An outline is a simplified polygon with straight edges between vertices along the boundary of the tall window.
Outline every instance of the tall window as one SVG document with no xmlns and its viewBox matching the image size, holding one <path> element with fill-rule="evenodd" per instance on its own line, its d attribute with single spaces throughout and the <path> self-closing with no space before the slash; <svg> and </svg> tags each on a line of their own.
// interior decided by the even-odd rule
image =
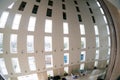
<svg viewBox="0 0 120 80">
<path fill-rule="evenodd" d="M 86 53 L 85 51 L 81 51 L 80 58 L 81 63 L 82 62 L 85 61 Z"/>
<path fill-rule="evenodd" d="M 46 16 L 51 17 L 52 17 L 52 9 L 49 9 L 48 7 L 47 11 Z"/>
<path fill-rule="evenodd" d="M 19 64 L 18 58 L 12 58 L 12 63 L 13 69 L 15 73 L 20 73 L 21 72 Z"/>
<path fill-rule="evenodd" d="M 38 5 L 34 5 L 33 10 L 32 8 L 32 13 L 37 14 L 37 13 L 39 6 Z"/>
<path fill-rule="evenodd" d="M 97 47 L 101 46 L 99 44 L 99 37 L 96 37 L 96 47 Z"/>
<path fill-rule="evenodd" d="M 64 72 L 68 73 L 69 71 L 68 67 L 64 67 Z"/>
<path fill-rule="evenodd" d="M 96 23 L 95 17 L 93 16 L 91 16 L 92 18 L 93 23 Z"/>
<path fill-rule="evenodd" d="M 52 51 L 52 37 L 50 36 L 45 36 L 44 43 L 45 41 L 44 45 L 45 47 L 45 51 Z"/>
<path fill-rule="evenodd" d="M 66 7 L 65 4 L 62 4 L 62 9 L 64 9 L 65 11 Z"/>
<path fill-rule="evenodd" d="M 108 48 L 108 55 L 110 55 L 110 48 Z"/>
<path fill-rule="evenodd" d="M 17 53 L 17 35 L 15 34 L 11 34 L 10 41 L 10 52 L 13 53 Z"/>
<path fill-rule="evenodd" d="M 53 1 L 49 0 L 48 4 L 49 6 L 53 6 Z"/>
<path fill-rule="evenodd" d="M 27 52 L 29 53 L 33 53 L 34 51 L 34 36 L 32 35 L 28 35 L 27 38 Z"/>
<path fill-rule="evenodd" d="M 103 17 L 106 24 L 107 24 L 107 20 L 105 14 Z"/>
<path fill-rule="evenodd" d="M 79 6 L 78 8 L 76 5 L 76 11 L 79 12 L 80 12 Z"/>
<path fill-rule="evenodd" d="M 110 31 L 108 25 L 106 25 L 106 27 L 108 35 L 110 35 Z"/>
<path fill-rule="evenodd" d="M 68 34 L 69 32 L 68 27 L 68 23 L 64 22 L 63 25 L 63 30 L 64 34 Z"/>
<path fill-rule="evenodd" d="M 82 18 L 80 14 L 78 14 L 78 21 L 81 22 L 82 22 Z"/>
<path fill-rule="evenodd" d="M 23 1 L 22 1 L 20 5 L 18 10 L 23 11 L 24 11 L 24 9 L 27 3 Z"/>
<path fill-rule="evenodd" d="M 3 53 L 3 33 L 0 33 L 0 53 Z"/>
<path fill-rule="evenodd" d="M 21 18 L 22 15 L 20 14 L 16 14 L 13 21 L 12 28 L 14 30 L 18 30 L 19 28 L 19 26 Z"/>
<path fill-rule="evenodd" d="M 95 35 L 99 35 L 98 26 L 96 25 L 94 25 L 95 33 Z"/>
<path fill-rule="evenodd" d="M 101 6 L 97 0 L 96 0 L 98 7 L 102 7 Z"/>
<path fill-rule="evenodd" d="M 107 64 L 109 64 L 110 60 L 107 60 Z"/>
<path fill-rule="evenodd" d="M 32 71 L 36 70 L 35 58 L 33 57 L 28 57 L 29 69 Z"/>
<path fill-rule="evenodd" d="M 84 24 L 80 24 L 80 31 L 81 35 L 85 35 L 85 29 Z"/>
<path fill-rule="evenodd" d="M 69 64 L 69 53 L 65 53 L 64 56 L 64 62 L 65 66 L 67 64 Z"/>
<path fill-rule="evenodd" d="M 108 38 L 108 46 L 110 47 L 111 46 L 110 35 Z"/>
<path fill-rule="evenodd" d="M 2 75 L 7 75 L 8 73 L 6 67 L 4 58 L 0 58 L 0 73 L 4 74 Z"/>
<path fill-rule="evenodd" d="M 84 68 L 85 64 L 83 63 L 81 64 L 80 65 L 80 70 L 84 70 Z"/>
<path fill-rule="evenodd" d="M 28 29 L 28 31 L 34 31 L 35 29 L 36 17 L 31 16 L 29 20 Z"/>
<path fill-rule="evenodd" d="M 38 80 L 38 75 L 36 74 L 31 74 L 31 75 L 20 76 L 19 75 L 18 80 Z"/>
<path fill-rule="evenodd" d="M 104 12 L 102 8 L 100 8 L 101 13 L 104 14 Z"/>
<path fill-rule="evenodd" d="M 42 0 L 36 0 L 36 2 L 40 2 Z"/>
<path fill-rule="evenodd" d="M 0 19 L 0 28 L 4 28 L 9 14 L 9 12 L 4 11 L 1 16 Z"/>
<path fill-rule="evenodd" d="M 50 20 L 46 19 L 45 22 L 45 32 L 48 33 L 52 33 L 52 20 Z"/>
<path fill-rule="evenodd" d="M 63 12 L 63 19 L 66 20 L 67 18 L 66 12 Z"/>
<path fill-rule="evenodd" d="M 45 55 L 45 60 L 46 68 L 50 68 L 53 67 L 53 59 L 52 55 Z"/>
<path fill-rule="evenodd" d="M 81 37 L 81 46 L 82 50 L 84 48 L 86 48 L 86 38 L 85 37 Z"/>
<path fill-rule="evenodd" d="M 9 9 L 13 9 L 12 8 L 14 4 L 14 1 L 12 4 L 8 6 Z"/>
<path fill-rule="evenodd" d="M 73 2 L 77 5 L 78 4 L 77 1 L 75 1 Z"/>
<path fill-rule="evenodd" d="M 68 37 L 64 37 L 64 50 L 69 50 L 69 38 Z"/>
<path fill-rule="evenodd" d="M 99 50 L 96 50 L 96 52 L 95 59 L 99 59 Z"/>
<path fill-rule="evenodd" d="M 98 61 L 95 61 L 94 66 L 97 67 L 98 65 Z"/>
<path fill-rule="evenodd" d="M 54 76 L 53 71 L 54 70 L 47 70 L 47 75 L 50 76 Z"/>
</svg>

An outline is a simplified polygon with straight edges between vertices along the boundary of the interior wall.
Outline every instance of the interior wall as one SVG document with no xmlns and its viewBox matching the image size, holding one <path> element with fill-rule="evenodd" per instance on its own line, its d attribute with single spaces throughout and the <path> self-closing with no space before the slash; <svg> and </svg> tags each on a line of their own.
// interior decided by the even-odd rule
<svg viewBox="0 0 120 80">
<path fill-rule="evenodd" d="M 94 68 L 95 56 L 96 50 L 99 49 L 100 53 L 100 57 L 98 61 L 99 65 L 106 64 L 104 64 L 104 60 L 107 60 L 106 56 L 107 52 L 103 53 L 108 49 L 108 42 L 106 38 L 104 38 L 108 36 L 107 33 L 106 25 L 104 21 L 103 16 L 100 11 L 98 6 L 94 0 L 88 0 L 88 1 L 91 6 L 87 6 L 86 1 L 84 0 L 78 0 L 78 5 L 77 5 L 80 9 L 81 13 L 76 12 L 75 5 L 73 1 L 74 0 L 66 0 L 65 4 L 67 9 L 65 12 L 67 13 L 67 20 L 63 20 L 62 17 L 62 12 L 65 11 L 61 9 L 62 2 L 60 1 L 61 0 L 57 1 L 54 0 L 54 6 L 52 7 L 53 10 L 53 17 L 48 17 L 46 16 L 46 12 L 47 8 L 52 8 L 48 7 L 47 2 L 48 4 L 48 0 L 43 0 L 39 3 L 38 3 L 33 0 L 29 1 L 30 0 L 24 0 L 27 2 L 27 6 L 26 6 L 24 11 L 19 11 L 18 8 L 21 3 L 22 0 L 18 0 L 15 4 L 11 10 L 10 9 L 6 9 L 6 11 L 10 12 L 7 22 L 5 26 L 5 29 L 0 29 L 0 33 L 4 33 L 4 42 L 3 47 L 4 45 L 4 51 L 1 57 L 5 58 L 5 60 L 8 72 L 9 77 L 18 77 L 18 76 L 31 74 L 39 72 L 38 74 L 39 78 L 47 79 L 47 75 L 45 71 L 50 70 L 45 68 L 45 55 L 48 54 L 52 54 L 53 56 L 53 68 L 49 68 L 54 71 L 54 72 L 56 76 L 59 72 L 60 69 L 60 73 L 61 75 L 64 71 L 63 70 L 65 66 L 69 66 L 69 74 L 74 69 L 79 69 L 82 62 L 80 60 L 80 55 L 81 51 L 86 51 L 86 60 L 82 63 L 85 63 L 85 69 L 92 69 Z M 13 55 L 10 51 L 10 34 L 17 34 L 18 36 L 18 44 L 17 42 L 18 48 L 18 53 Z M 34 40 L 35 52 L 33 53 L 27 53 L 26 44 L 27 35 L 33 35 L 35 36 Z M 53 41 L 52 49 L 54 49 L 50 52 L 45 52 L 44 49 L 44 36 L 52 36 L 52 43 Z M 13 20 L 16 13 L 21 14 L 22 14 L 22 16 L 21 21 L 19 26 L 19 30 L 13 30 L 11 29 Z M 30 15 L 31 16 L 37 17 L 36 25 L 35 28 L 35 32 L 28 32 L 27 29 Z M 18 74 L 14 72 L 11 61 L 12 60 L 10 59 L 14 57 L 18 57 L 21 70 L 21 73 Z M 44 32 L 45 20 L 50 18 L 53 22 L 53 30 L 52 34 L 48 34 Z M 28 63 L 28 57 L 31 57 L 29 56 L 34 56 L 35 58 L 36 68 L 38 68 L 34 71 L 30 71 Z M 100 44 L 99 48 L 96 48 L 96 43 L 95 36 L 96 38 L 94 27 L 94 25 L 98 25 L 99 32 Z M 69 37 L 69 50 L 66 51 L 64 50 L 63 39 L 65 36 Z M 67 35 L 63 34 L 63 22 L 68 22 L 69 24 L 69 34 Z M 79 27 L 81 23 L 85 25 L 85 30 L 86 34 L 84 35 L 80 35 L 80 31 Z M 64 53 L 69 53 L 69 63 L 68 65 L 64 65 Z M 86 39 L 86 47 L 85 49 L 81 49 L 81 37 L 85 37 Z M 39 8 L 37 14 L 33 14 L 32 11 L 34 4 L 39 6 Z M 77 15 L 80 14 L 82 18 L 82 22 L 80 22 L 79 23 Z M 95 16 L 96 23 L 93 23 L 91 16 Z M 89 11 L 89 7 L 93 10 L 93 14 L 92 15 Z M 100 67 L 104 69 L 104 66 Z"/>
</svg>

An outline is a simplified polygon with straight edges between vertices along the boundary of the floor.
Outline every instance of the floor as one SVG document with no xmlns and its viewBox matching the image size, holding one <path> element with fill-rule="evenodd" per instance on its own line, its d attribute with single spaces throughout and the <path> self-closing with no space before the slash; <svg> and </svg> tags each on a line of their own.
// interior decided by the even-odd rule
<svg viewBox="0 0 120 80">
<path fill-rule="evenodd" d="M 90 72 L 90 73 L 85 76 L 82 76 L 77 79 L 72 79 L 72 77 L 71 76 L 67 76 L 66 79 L 69 80 L 97 80 L 97 77 L 101 75 L 102 74 L 104 74 L 103 70 L 99 70 L 97 69 Z"/>
</svg>

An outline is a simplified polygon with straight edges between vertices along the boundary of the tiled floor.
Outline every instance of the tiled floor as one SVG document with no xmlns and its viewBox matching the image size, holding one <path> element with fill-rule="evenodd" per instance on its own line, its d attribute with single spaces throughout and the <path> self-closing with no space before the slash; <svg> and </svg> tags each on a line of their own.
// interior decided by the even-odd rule
<svg viewBox="0 0 120 80">
<path fill-rule="evenodd" d="M 85 75 L 87 76 L 82 76 L 77 79 L 72 79 L 72 77 L 70 76 L 65 77 L 68 79 L 66 80 L 97 80 L 97 77 L 102 74 L 103 74 L 103 70 L 96 70 L 98 69 L 94 70 L 91 72 L 90 73 L 90 74 Z"/>
</svg>

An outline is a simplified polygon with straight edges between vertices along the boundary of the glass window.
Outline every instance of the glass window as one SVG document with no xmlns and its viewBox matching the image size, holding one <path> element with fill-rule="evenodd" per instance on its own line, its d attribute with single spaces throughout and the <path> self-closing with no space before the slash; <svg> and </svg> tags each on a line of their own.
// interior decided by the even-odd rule
<svg viewBox="0 0 120 80">
<path fill-rule="evenodd" d="M 50 20 L 46 19 L 45 22 L 45 32 L 48 33 L 52 33 L 52 20 Z"/>
<path fill-rule="evenodd" d="M 69 32 L 68 27 L 68 23 L 64 22 L 63 23 L 63 30 L 64 34 L 68 34 Z"/>
<path fill-rule="evenodd" d="M 110 35 L 108 38 L 108 45 L 110 48 L 111 44 Z"/>
<path fill-rule="evenodd" d="M 93 23 L 96 23 L 95 18 L 93 15 L 92 18 Z"/>
<path fill-rule="evenodd" d="M 76 11 L 79 12 L 80 12 L 79 7 L 76 7 Z"/>
<path fill-rule="evenodd" d="M 8 6 L 9 9 L 13 9 L 12 8 L 14 4 L 14 1 L 12 4 Z"/>
<path fill-rule="evenodd" d="M 69 71 L 68 67 L 64 67 L 64 72 L 68 73 Z"/>
<path fill-rule="evenodd" d="M 96 25 L 94 25 L 95 33 L 95 35 L 99 35 L 98 26 Z"/>
<path fill-rule="evenodd" d="M 86 2 L 87 6 L 90 6 L 89 2 Z"/>
<path fill-rule="evenodd" d="M 105 16 L 103 16 L 105 22 L 107 25 L 107 20 Z"/>
<path fill-rule="evenodd" d="M 107 27 L 106 25 L 108 35 L 110 35 L 110 32 L 108 24 Z"/>
<path fill-rule="evenodd" d="M 18 58 L 12 58 L 12 66 L 15 73 L 20 73 L 21 72 L 19 64 Z"/>
<path fill-rule="evenodd" d="M 32 8 L 32 13 L 37 14 L 38 8 L 40 6 L 34 5 L 33 10 Z"/>
<path fill-rule="evenodd" d="M 13 21 L 12 28 L 14 30 L 18 30 L 19 28 L 19 26 L 21 18 L 22 15 L 20 14 L 16 14 Z"/>
<path fill-rule="evenodd" d="M 101 13 L 104 14 L 104 12 L 102 8 L 100 8 Z"/>
<path fill-rule="evenodd" d="M 36 2 L 40 2 L 42 0 L 36 0 Z"/>
<path fill-rule="evenodd" d="M 108 48 L 108 55 L 110 55 L 110 48 Z"/>
<path fill-rule="evenodd" d="M 85 37 L 81 37 L 81 46 L 82 50 L 84 48 L 86 48 L 86 38 Z"/>
<path fill-rule="evenodd" d="M 29 74 L 31 75 L 20 76 L 19 75 L 18 80 L 38 80 L 38 75 L 36 74 Z"/>
<path fill-rule="evenodd" d="M 64 56 L 64 62 L 65 66 L 67 64 L 69 64 L 69 53 L 65 53 Z"/>
<path fill-rule="evenodd" d="M 93 12 L 91 8 L 89 8 L 90 13 L 93 14 Z"/>
<path fill-rule="evenodd" d="M 17 35 L 15 34 L 11 34 L 10 41 L 10 52 L 13 53 L 17 53 Z"/>
<path fill-rule="evenodd" d="M 107 64 L 109 64 L 109 61 L 111 60 L 107 60 Z"/>
<path fill-rule="evenodd" d="M 96 0 L 98 7 L 102 7 L 101 6 L 97 0 Z"/>
<path fill-rule="evenodd" d="M 34 31 L 35 29 L 36 17 L 31 16 L 29 20 L 28 29 L 28 31 Z"/>
<path fill-rule="evenodd" d="M 48 36 L 45 36 L 45 40 L 44 38 L 45 44 L 44 43 L 45 48 L 45 51 L 52 51 L 52 37 Z"/>
<path fill-rule="evenodd" d="M 66 7 L 65 4 L 62 4 L 62 9 L 64 9 L 65 11 Z"/>
<path fill-rule="evenodd" d="M 53 67 L 53 59 L 52 55 L 45 55 L 45 60 L 46 68 L 50 68 Z"/>
<path fill-rule="evenodd" d="M 65 0 L 62 0 L 62 2 L 65 2 Z"/>
<path fill-rule="evenodd" d="M 63 12 L 63 19 L 66 20 L 67 18 L 66 14 L 67 13 Z"/>
<path fill-rule="evenodd" d="M 35 58 L 33 57 L 28 57 L 28 59 L 29 69 L 32 71 L 36 70 Z"/>
<path fill-rule="evenodd" d="M 47 70 L 47 72 L 48 78 L 50 76 L 54 76 L 53 71 L 54 70 Z"/>
<path fill-rule="evenodd" d="M 82 19 L 80 14 L 78 14 L 78 21 L 81 22 L 82 22 Z"/>
<path fill-rule="evenodd" d="M 80 24 L 80 31 L 81 35 L 85 35 L 85 29 L 84 24 Z"/>
<path fill-rule="evenodd" d="M 29 53 L 33 53 L 34 51 L 34 36 L 32 35 L 28 35 L 27 38 L 27 52 Z"/>
<path fill-rule="evenodd" d="M 3 53 L 3 33 L 0 33 L 0 53 Z"/>
<path fill-rule="evenodd" d="M 75 1 L 73 2 L 77 5 L 78 4 L 77 1 Z"/>
<path fill-rule="evenodd" d="M 2 75 L 7 75 L 8 73 L 6 67 L 4 58 L 0 58 L 0 73 L 4 74 Z"/>
<path fill-rule="evenodd" d="M 96 54 L 95 59 L 99 59 L 99 50 L 96 50 Z"/>
<path fill-rule="evenodd" d="M 96 37 L 96 47 L 99 47 L 99 37 Z"/>
<path fill-rule="evenodd" d="M 86 53 L 85 51 L 81 51 L 80 58 L 81 63 L 82 62 L 85 61 Z"/>
<path fill-rule="evenodd" d="M 47 11 L 46 16 L 51 17 L 52 17 L 52 9 L 49 9 L 48 7 Z"/>
<path fill-rule="evenodd" d="M 94 66 L 97 67 L 98 65 L 98 61 L 95 61 Z"/>
<path fill-rule="evenodd" d="M 81 64 L 80 65 L 80 70 L 84 70 L 84 68 L 85 64 L 83 63 Z"/>
<path fill-rule="evenodd" d="M 53 6 L 53 1 L 49 0 L 48 4 L 49 6 Z"/>
<path fill-rule="evenodd" d="M 24 9 L 27 3 L 23 1 L 22 1 L 20 5 L 18 10 L 23 11 L 24 11 Z"/>
<path fill-rule="evenodd" d="M 4 11 L 1 16 L 0 19 L 0 28 L 4 28 L 9 14 L 9 12 Z"/>
<path fill-rule="evenodd" d="M 64 50 L 69 50 L 69 38 L 68 37 L 64 37 Z"/>
</svg>

